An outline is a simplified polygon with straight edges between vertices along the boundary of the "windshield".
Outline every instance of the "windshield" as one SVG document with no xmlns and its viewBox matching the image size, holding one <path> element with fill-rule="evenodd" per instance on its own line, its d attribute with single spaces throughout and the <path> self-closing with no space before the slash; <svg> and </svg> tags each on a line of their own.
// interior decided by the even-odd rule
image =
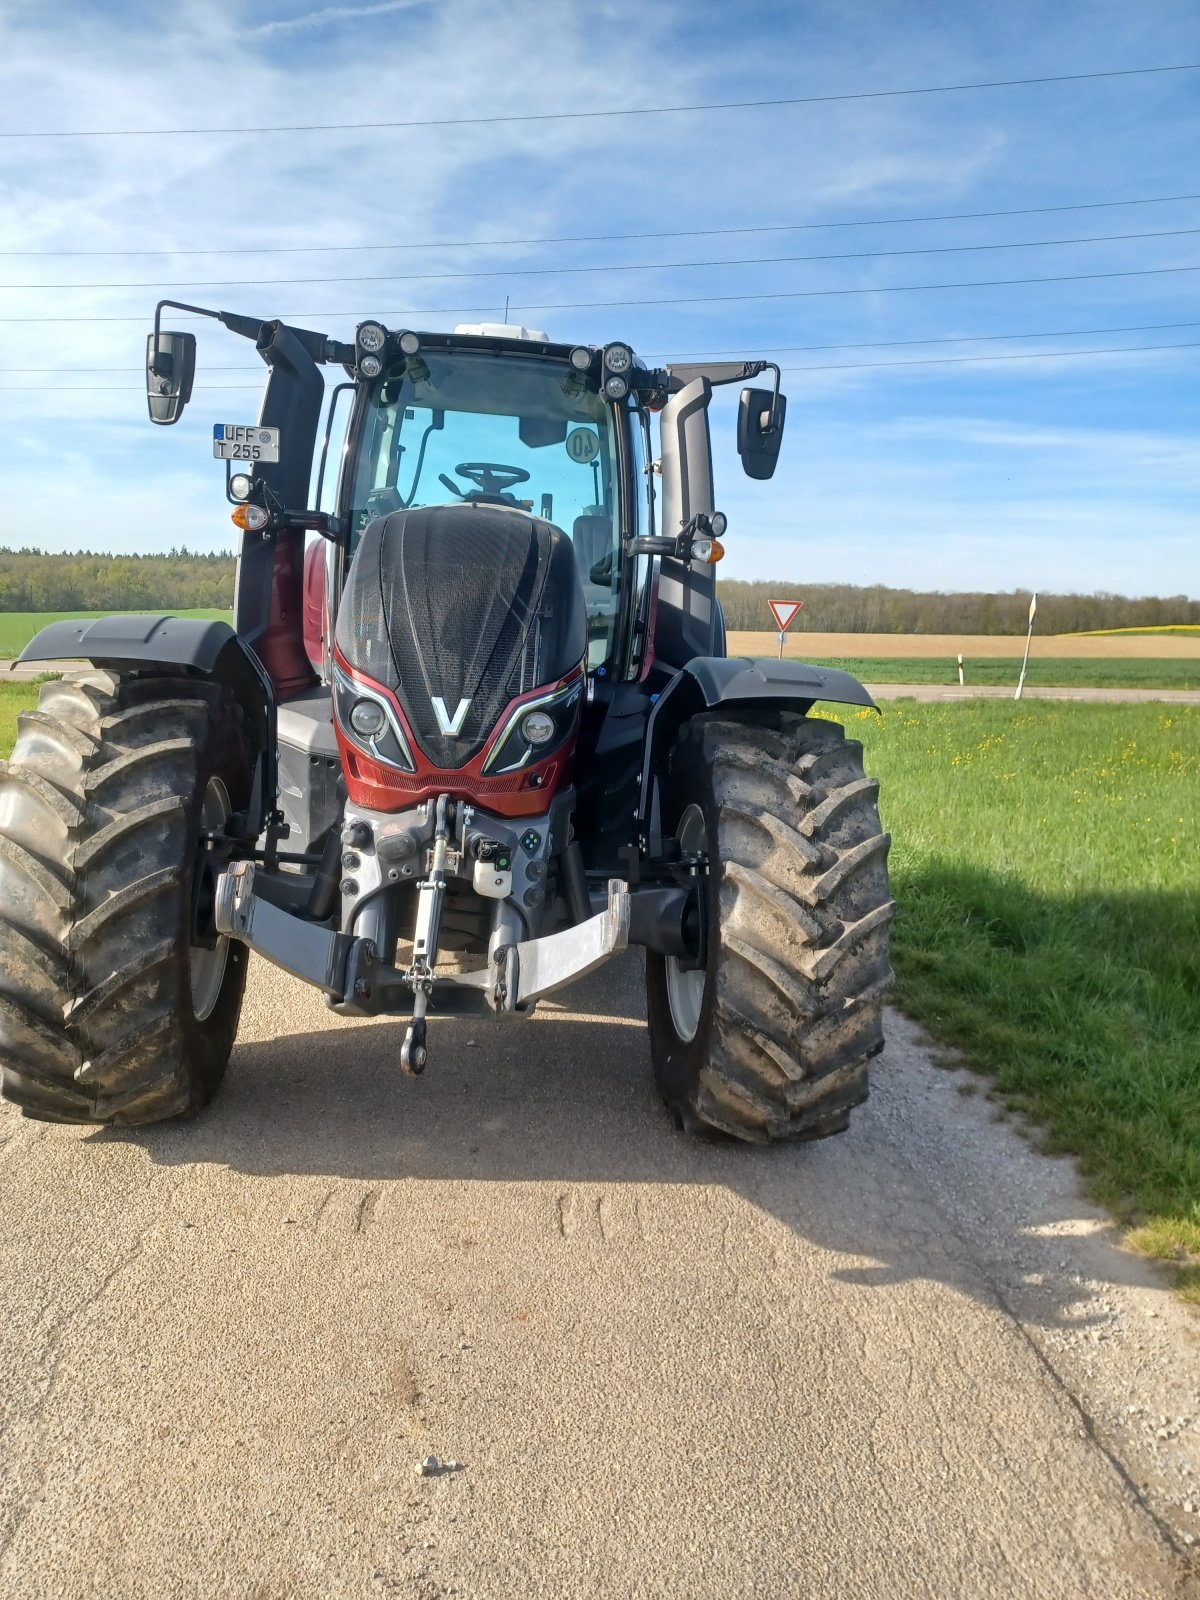
<svg viewBox="0 0 1200 1600">
<path fill-rule="evenodd" d="M 371 519 L 408 507 L 473 502 L 511 505 L 545 519 L 566 533 L 574 545 L 589 615 L 589 666 L 601 665 L 610 655 L 618 600 L 613 574 L 619 571 L 619 481 L 613 410 L 564 363 L 479 352 L 424 351 L 406 361 L 402 374 L 384 378 L 372 395 L 363 429 L 352 493 L 351 550 Z"/>
</svg>

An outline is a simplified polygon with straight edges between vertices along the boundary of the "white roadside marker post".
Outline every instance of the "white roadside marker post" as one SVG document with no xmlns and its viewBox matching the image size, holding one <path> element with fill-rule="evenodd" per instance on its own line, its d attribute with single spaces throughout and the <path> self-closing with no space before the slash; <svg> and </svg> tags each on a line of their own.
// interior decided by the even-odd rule
<svg viewBox="0 0 1200 1600">
<path fill-rule="evenodd" d="M 803 601 L 782 601 L 770 599 L 768 603 L 778 629 L 778 659 L 783 660 L 786 633 L 803 605 Z"/>
<path fill-rule="evenodd" d="M 960 652 L 957 657 L 958 676 L 959 686 L 964 686 L 965 681 L 964 676 L 963 656 Z"/>
<path fill-rule="evenodd" d="M 1021 699 L 1026 676 L 1033 630 L 1037 607 L 1037 595 L 1034 591 L 1031 600 L 1028 617 L 1028 628 L 1023 660 L 1018 682 L 1014 696 L 1015 701 Z"/>
</svg>

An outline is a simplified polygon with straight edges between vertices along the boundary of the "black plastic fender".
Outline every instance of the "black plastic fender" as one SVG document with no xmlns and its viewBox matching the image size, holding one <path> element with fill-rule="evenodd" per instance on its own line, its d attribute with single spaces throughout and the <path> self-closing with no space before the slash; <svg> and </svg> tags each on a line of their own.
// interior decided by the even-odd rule
<svg viewBox="0 0 1200 1600">
<path fill-rule="evenodd" d="M 815 702 L 826 701 L 877 709 L 875 702 L 860 682 L 847 672 L 794 661 L 743 657 L 696 657 L 676 673 L 659 696 L 648 719 L 638 812 L 639 831 L 643 834 L 652 808 L 656 777 L 662 757 L 682 723 L 699 712 L 723 705 L 787 708 L 806 714 Z"/>
<path fill-rule="evenodd" d="M 209 677 L 230 689 L 244 709 L 248 734 L 260 765 L 246 828 L 255 838 L 265 827 L 276 800 L 276 727 L 274 689 L 260 662 L 226 621 L 176 617 L 168 615 L 119 614 L 92 620 L 65 620 L 46 625 L 29 643 L 18 658 L 20 662 L 86 660 L 96 665 L 129 668 L 160 666 L 187 670 Z"/>
</svg>

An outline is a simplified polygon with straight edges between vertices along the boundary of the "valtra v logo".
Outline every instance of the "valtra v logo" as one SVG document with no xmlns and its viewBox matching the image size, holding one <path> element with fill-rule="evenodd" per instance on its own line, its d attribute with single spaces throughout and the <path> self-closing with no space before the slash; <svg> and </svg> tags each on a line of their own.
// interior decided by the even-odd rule
<svg viewBox="0 0 1200 1600">
<path fill-rule="evenodd" d="M 470 699 L 461 699 L 452 718 L 448 713 L 443 697 L 431 697 L 431 702 L 440 732 L 444 735 L 457 735 L 461 729 L 470 706 Z"/>
</svg>

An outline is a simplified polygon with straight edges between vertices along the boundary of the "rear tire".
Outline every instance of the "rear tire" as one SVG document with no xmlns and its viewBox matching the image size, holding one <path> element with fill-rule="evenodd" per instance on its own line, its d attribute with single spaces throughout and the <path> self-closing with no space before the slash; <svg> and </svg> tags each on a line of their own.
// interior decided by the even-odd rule
<svg viewBox="0 0 1200 1600">
<path fill-rule="evenodd" d="M 215 683 L 160 673 L 89 671 L 43 685 L 38 710 L 21 714 L 12 759 L 0 764 L 0 1053 L 4 1096 L 32 1117 L 59 1122 L 145 1124 L 196 1111 L 210 1100 L 223 1075 L 235 1036 L 245 982 L 247 951 L 235 941 L 219 941 L 213 951 L 192 944 L 193 896 L 200 833 L 248 803 L 252 763 L 239 706 Z"/>
<path fill-rule="evenodd" d="M 650 954 L 647 960 L 648 1017 L 653 1066 L 660 1092 L 682 1126 L 754 1141 L 820 1137 L 845 1130 L 851 1109 L 867 1097 L 867 1061 L 882 1048 L 882 1006 L 893 977 L 889 960 L 889 923 L 893 913 L 886 862 L 889 839 L 879 825 L 876 782 L 864 776 L 860 746 L 837 725 L 787 712 L 701 715 L 684 725 L 671 752 L 662 789 L 663 832 L 678 835 L 685 851 L 706 848 L 711 865 L 705 889 L 708 930 L 706 966 L 692 974 L 673 958 Z"/>
</svg>

